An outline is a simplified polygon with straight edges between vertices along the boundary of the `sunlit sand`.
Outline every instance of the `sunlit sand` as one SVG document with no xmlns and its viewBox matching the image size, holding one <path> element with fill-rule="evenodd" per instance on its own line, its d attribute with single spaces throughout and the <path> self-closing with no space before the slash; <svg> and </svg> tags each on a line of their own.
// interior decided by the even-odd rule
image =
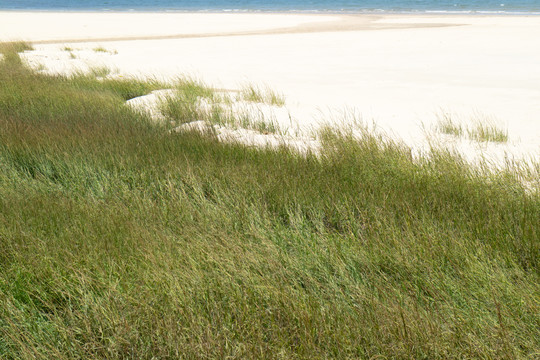
<svg viewBox="0 0 540 360">
<path fill-rule="evenodd" d="M 539 159 L 540 152 L 540 46 L 536 46 L 540 29 L 540 17 L 514 16 L 351 15 L 135 13 L 0 12 L 0 40 L 25 40 L 34 43 L 35 50 L 24 55 L 27 62 L 41 71 L 67 72 L 103 66 L 111 69 L 113 76 L 147 76 L 170 79 L 183 75 L 195 77 L 216 88 L 237 89 L 248 83 L 265 85 L 285 95 L 288 117 L 277 121 L 304 131 L 312 131 L 329 122 L 341 125 L 354 119 L 400 139 L 422 152 L 435 141 L 455 148 L 472 160 L 484 155 L 498 164 L 510 159 Z M 442 133 L 439 124 L 443 117 L 467 127 L 476 122 L 488 123 L 508 135 L 505 142 L 485 142 Z"/>
</svg>

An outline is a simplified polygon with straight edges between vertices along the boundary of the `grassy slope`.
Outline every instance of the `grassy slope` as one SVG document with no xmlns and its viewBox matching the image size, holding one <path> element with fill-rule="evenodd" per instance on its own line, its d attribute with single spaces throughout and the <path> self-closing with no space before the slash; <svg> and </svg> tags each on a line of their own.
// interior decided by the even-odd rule
<svg viewBox="0 0 540 360">
<path fill-rule="evenodd" d="M 539 193 L 527 194 L 511 174 L 481 175 L 451 156 L 440 154 L 431 159 L 413 163 L 407 149 L 367 135 L 357 142 L 345 136 L 327 135 L 324 155 L 301 157 L 284 150 L 266 151 L 224 144 L 193 134 L 170 135 L 121 104 L 133 94 L 153 90 L 152 84 L 118 82 L 105 87 L 97 81 L 41 76 L 22 68 L 12 48 L 3 45 L 6 56 L 0 67 L 0 358 L 246 358 L 411 358 L 534 358 L 540 355 Z"/>
</svg>

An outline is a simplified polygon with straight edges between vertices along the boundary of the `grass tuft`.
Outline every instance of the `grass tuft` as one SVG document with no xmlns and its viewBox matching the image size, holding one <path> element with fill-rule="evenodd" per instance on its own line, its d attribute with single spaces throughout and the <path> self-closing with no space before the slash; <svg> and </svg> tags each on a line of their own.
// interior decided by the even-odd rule
<svg viewBox="0 0 540 360">
<path fill-rule="evenodd" d="M 438 116 L 437 126 L 437 130 L 442 133 L 459 137 L 466 135 L 469 139 L 481 142 L 508 142 L 508 132 L 497 127 L 490 119 L 484 120 L 475 120 L 472 126 L 468 126 L 455 122 L 449 114 L 444 113 L 444 114 Z"/>
<path fill-rule="evenodd" d="M 109 50 L 101 46 L 99 46 L 94 48 L 93 47 L 93 51 L 97 53 L 107 53 L 113 55 L 115 55 L 119 53 L 115 50 Z"/>
<path fill-rule="evenodd" d="M 262 88 L 251 85 L 248 85 L 241 89 L 240 95 L 240 99 L 248 101 L 263 103 L 271 105 L 280 106 L 285 106 L 285 100 L 284 96 L 275 92 L 268 88 Z"/>
<path fill-rule="evenodd" d="M 483 142 L 508 142 L 508 132 L 503 130 L 499 128 L 491 122 L 477 121 L 474 126 L 468 129 L 468 136 L 472 139 Z"/>
<path fill-rule="evenodd" d="M 217 92 L 209 87 L 194 79 L 186 78 L 177 80 L 176 93 L 172 96 L 165 99 L 161 106 L 161 112 L 167 117 L 176 125 L 199 120 L 204 120 L 214 124 L 235 128 L 252 129 L 266 134 L 271 133 L 277 133 L 279 129 L 278 125 L 273 121 L 268 121 L 267 119 L 255 118 L 250 114 L 248 110 L 233 110 L 234 101 L 229 95 L 222 92 Z"/>
<path fill-rule="evenodd" d="M 95 52 L 99 52 L 108 53 L 109 51 L 103 47 L 101 46 L 100 46 L 93 48 L 94 53 Z"/>
<path fill-rule="evenodd" d="M 460 137 L 464 134 L 464 131 L 462 125 L 456 123 L 449 114 L 444 113 L 438 117 L 437 130 L 444 134 Z"/>
<path fill-rule="evenodd" d="M 212 101 L 214 94 L 213 90 L 195 79 L 186 78 L 182 79 L 177 79 L 175 86 L 175 95 L 167 97 L 161 106 L 161 111 L 165 116 L 169 118 L 177 125 L 194 121 L 207 119 L 208 115 L 208 112 L 202 111 L 198 105 L 200 99 L 207 99 Z"/>
</svg>

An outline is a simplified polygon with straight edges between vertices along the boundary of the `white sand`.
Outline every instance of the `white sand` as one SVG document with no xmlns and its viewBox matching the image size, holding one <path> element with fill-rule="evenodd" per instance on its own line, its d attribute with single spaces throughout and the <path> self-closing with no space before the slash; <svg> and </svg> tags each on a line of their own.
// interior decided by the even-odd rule
<svg viewBox="0 0 540 360">
<path fill-rule="evenodd" d="M 0 12 L 0 40 L 12 40 L 45 41 L 52 42 L 60 40 L 80 40 L 114 38 L 131 38 L 136 39 L 152 37 L 168 37 L 180 35 L 192 35 L 230 33 L 248 31 L 255 31 L 293 27 L 306 23 L 313 22 L 314 17 L 307 15 L 281 15 L 277 18 L 268 14 L 252 14 L 248 16 L 236 13 L 226 14 L 181 13 L 99 12 L 4 12 Z M 330 21 L 333 17 L 329 17 L 322 20 L 318 19 L 315 21 Z"/>
<path fill-rule="evenodd" d="M 48 70 L 62 72 L 104 64 L 122 75 L 151 76 L 169 79 L 182 74 L 195 76 L 218 88 L 237 89 L 247 83 L 264 84 L 286 95 L 289 114 L 300 128 L 319 127 L 321 116 L 330 121 L 341 122 L 343 110 L 360 114 L 364 121 L 376 124 L 378 128 L 403 139 L 417 149 L 426 149 L 428 142 L 425 131 L 433 132 L 438 114 L 449 113 L 459 121 L 470 123 L 476 119 L 492 122 L 508 132 L 509 140 L 506 144 L 484 143 L 433 134 L 471 159 L 487 153 L 487 157 L 500 163 L 507 157 L 540 159 L 540 16 L 494 16 L 360 15 L 356 16 L 279 14 L 79 13 L 0 12 L 0 40 L 27 40 L 40 43 L 26 58 L 32 64 L 40 63 Z M 67 45 L 72 46 L 75 59 L 71 59 L 69 52 L 61 50 Z M 94 52 L 97 45 L 109 49 L 110 53 Z M 282 121 L 290 125 L 291 118 Z"/>
</svg>

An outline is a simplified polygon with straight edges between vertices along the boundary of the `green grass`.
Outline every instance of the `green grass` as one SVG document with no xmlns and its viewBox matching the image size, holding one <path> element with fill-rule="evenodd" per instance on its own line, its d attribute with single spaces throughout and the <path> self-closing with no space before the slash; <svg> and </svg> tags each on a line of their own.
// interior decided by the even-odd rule
<svg viewBox="0 0 540 360">
<path fill-rule="evenodd" d="M 74 51 L 75 49 L 69 46 L 65 46 L 61 49 L 64 51 L 68 52 L 70 57 L 70 59 L 77 59 L 77 57 L 74 53 Z"/>
<path fill-rule="evenodd" d="M 12 47 L 2 46 L 5 57 L 0 64 L 0 349 L 1 359 L 110 359 L 223 358 L 330 359 L 533 359 L 539 356 L 540 342 L 540 225 L 540 193 L 526 190 L 514 172 L 486 173 L 443 151 L 414 161 L 409 148 L 367 133 L 360 140 L 346 134 L 324 133 L 321 155 L 299 155 L 284 148 L 269 150 L 216 142 L 213 138 L 194 133 L 171 134 L 122 104 L 127 97 L 153 89 L 155 82 L 109 82 L 92 78 L 49 76 L 34 73 L 21 66 Z M 187 84 L 186 94 L 202 92 Z"/>
<path fill-rule="evenodd" d="M 118 54 L 119 53 L 115 50 L 109 50 L 103 47 L 103 46 L 100 46 L 93 48 L 93 51 L 98 53 L 100 52 L 104 53 L 108 53 L 114 55 Z"/>
<path fill-rule="evenodd" d="M 449 114 L 444 114 L 438 117 L 437 130 L 445 134 L 452 135 L 457 137 L 466 136 L 470 139 L 480 142 L 498 142 L 500 143 L 508 141 L 508 132 L 499 128 L 489 119 L 478 119 L 473 122 L 472 126 L 466 126 L 455 122 Z"/>
<path fill-rule="evenodd" d="M 247 85 L 242 88 L 238 97 L 242 100 L 261 103 L 278 106 L 285 106 L 285 97 L 268 88 L 263 88 L 251 85 Z"/>
<path fill-rule="evenodd" d="M 278 123 L 275 121 L 262 119 L 259 113 L 256 118 L 252 118 L 247 111 L 241 111 L 235 114 L 233 110 L 226 104 L 219 102 L 213 104 L 210 112 L 206 114 L 201 112 L 199 115 L 199 119 L 208 121 L 210 123 L 234 129 L 247 129 L 254 130 L 263 134 L 275 134 L 282 133 Z"/>
<path fill-rule="evenodd" d="M 482 142 L 497 142 L 502 143 L 508 141 L 508 135 L 507 131 L 501 129 L 492 123 L 488 121 L 479 121 L 481 120 L 475 122 L 474 126 L 468 130 L 468 134 L 471 139 Z"/>
<path fill-rule="evenodd" d="M 248 124 L 243 128 L 253 129 L 263 134 L 272 134 L 281 133 L 279 125 L 274 121 L 269 121 L 257 119 L 255 120 L 249 120 Z"/>
<path fill-rule="evenodd" d="M 112 71 L 111 69 L 105 66 L 100 66 L 98 67 L 94 67 L 89 69 L 89 75 L 94 78 L 105 78 L 110 75 L 111 75 Z"/>
<path fill-rule="evenodd" d="M 449 114 L 444 113 L 438 117 L 437 128 L 441 133 L 455 136 L 459 137 L 464 134 L 463 126 L 457 123 L 453 120 Z"/>
<path fill-rule="evenodd" d="M 162 114 L 171 120 L 174 125 L 178 125 L 200 120 L 208 121 L 210 123 L 233 128 L 242 128 L 255 130 L 266 134 L 279 132 L 279 125 L 274 121 L 268 121 L 250 118 L 246 113 L 235 114 L 232 108 L 233 102 L 232 98 L 227 94 L 219 93 L 201 82 L 194 79 L 185 78 L 177 80 L 175 85 L 176 93 L 166 98 L 160 106 L 160 110 Z M 207 108 L 201 105 L 200 100 L 207 102 Z"/>
<path fill-rule="evenodd" d="M 57 77 L 60 82 L 67 83 L 78 90 L 105 93 L 117 96 L 124 101 L 150 93 L 151 91 L 161 89 L 168 85 L 156 80 L 147 80 L 143 81 L 129 77 L 123 78 L 106 78 L 111 71 L 109 68 L 104 67 L 91 69 L 89 73 L 77 73 L 68 77 Z"/>
<path fill-rule="evenodd" d="M 15 73 L 22 65 L 22 62 L 18 54 L 19 53 L 28 50 L 32 50 L 33 48 L 31 45 L 25 42 L 7 42 L 1 43 L 0 41 L 0 53 L 4 57 L 1 59 L 7 72 L 8 71 L 14 70 Z"/>
<path fill-rule="evenodd" d="M 31 44 L 24 42 L 2 42 L 4 43 L 0 43 L 0 53 L 1 53 L 6 56 L 10 56 L 11 62 L 15 62 L 14 61 L 18 56 L 17 54 L 24 51 L 31 50 L 34 48 Z M 9 64 L 10 61 L 5 62 Z"/>
<path fill-rule="evenodd" d="M 198 103 L 199 99 L 206 99 L 211 102 L 213 102 L 213 91 L 208 87 L 196 80 L 192 79 L 178 79 L 174 87 L 177 92 L 173 95 L 166 98 L 161 105 L 160 111 L 177 125 L 194 121 L 207 119 L 210 114 L 204 112 L 199 108 Z"/>
</svg>

